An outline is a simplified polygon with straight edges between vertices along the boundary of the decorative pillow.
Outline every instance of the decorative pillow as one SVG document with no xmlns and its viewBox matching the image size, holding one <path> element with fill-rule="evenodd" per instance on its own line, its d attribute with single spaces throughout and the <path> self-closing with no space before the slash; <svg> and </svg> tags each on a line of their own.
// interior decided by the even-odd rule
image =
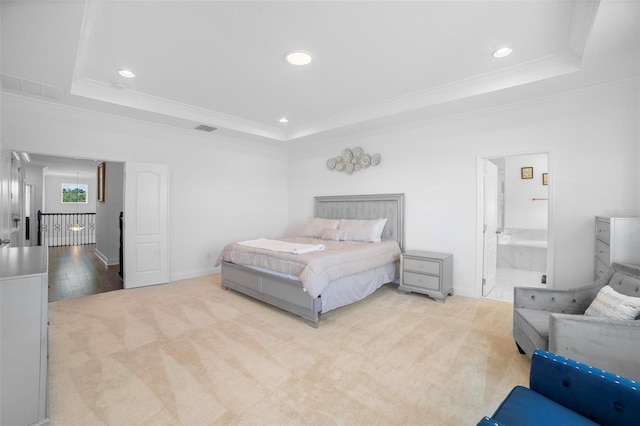
<svg viewBox="0 0 640 426">
<path fill-rule="evenodd" d="M 340 219 L 313 218 L 308 218 L 305 223 L 303 228 L 300 234 L 300 236 L 306 237 L 321 238 L 324 231 L 328 229 L 337 229 L 340 222 Z"/>
<path fill-rule="evenodd" d="M 585 312 L 585 315 L 597 317 L 601 317 L 622 320 L 635 320 L 640 314 L 640 297 L 632 297 L 617 292 L 607 284 L 598 293 L 596 297 Z"/>
<path fill-rule="evenodd" d="M 345 240 L 345 231 L 340 229 L 325 229 L 321 235 L 321 239 L 325 240 L 329 240 L 338 241 Z"/>
<path fill-rule="evenodd" d="M 386 218 L 379 218 L 381 219 L 369 220 L 355 220 L 341 219 L 338 229 L 342 230 L 346 233 L 344 239 L 350 241 L 375 242 L 381 242 L 381 235 L 387 220 Z"/>
</svg>

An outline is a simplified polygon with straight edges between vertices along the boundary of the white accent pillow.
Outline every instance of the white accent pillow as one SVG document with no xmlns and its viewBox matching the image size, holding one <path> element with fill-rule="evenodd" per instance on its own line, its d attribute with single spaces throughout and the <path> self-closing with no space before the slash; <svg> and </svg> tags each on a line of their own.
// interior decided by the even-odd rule
<svg viewBox="0 0 640 426">
<path fill-rule="evenodd" d="M 370 220 L 342 219 L 337 229 L 343 230 L 345 233 L 344 239 L 348 241 L 377 242 L 381 242 L 381 235 L 387 220 L 386 218 L 378 218 L 380 219 Z"/>
<path fill-rule="evenodd" d="M 601 317 L 622 320 L 635 320 L 640 314 L 640 297 L 632 297 L 617 292 L 607 284 L 598 293 L 596 297 L 584 313 L 588 316 Z"/>
<path fill-rule="evenodd" d="M 340 222 L 340 219 L 313 218 L 308 218 L 305 223 L 303 228 L 300 234 L 300 236 L 306 237 L 321 238 L 324 231 L 328 229 L 337 229 Z"/>
</svg>

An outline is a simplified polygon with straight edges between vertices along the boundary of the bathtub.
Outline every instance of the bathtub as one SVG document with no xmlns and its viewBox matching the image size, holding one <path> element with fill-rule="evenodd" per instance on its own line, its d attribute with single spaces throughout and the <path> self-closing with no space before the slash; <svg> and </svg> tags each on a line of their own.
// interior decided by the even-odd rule
<svg viewBox="0 0 640 426">
<path fill-rule="evenodd" d="M 498 235 L 498 244 L 501 245 L 517 246 L 524 247 L 547 248 L 547 230 L 520 229 L 506 229 Z"/>
<path fill-rule="evenodd" d="M 498 235 L 498 267 L 537 271 L 546 271 L 547 245 L 547 230 L 522 229 L 506 229 Z"/>
</svg>

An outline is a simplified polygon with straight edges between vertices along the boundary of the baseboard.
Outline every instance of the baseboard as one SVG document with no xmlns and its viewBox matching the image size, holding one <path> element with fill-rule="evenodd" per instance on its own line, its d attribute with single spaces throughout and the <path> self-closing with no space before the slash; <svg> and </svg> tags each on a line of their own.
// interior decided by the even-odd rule
<svg viewBox="0 0 640 426">
<path fill-rule="evenodd" d="M 215 267 L 213 268 L 209 268 L 202 270 L 172 274 L 171 274 L 170 278 L 171 282 L 190 279 L 197 278 L 213 274 L 217 274 L 221 272 L 220 267 Z"/>
<path fill-rule="evenodd" d="M 109 266 L 118 265 L 119 263 L 119 259 L 110 259 L 101 252 L 96 248 L 95 250 L 94 248 L 94 253 L 105 265 Z"/>
</svg>

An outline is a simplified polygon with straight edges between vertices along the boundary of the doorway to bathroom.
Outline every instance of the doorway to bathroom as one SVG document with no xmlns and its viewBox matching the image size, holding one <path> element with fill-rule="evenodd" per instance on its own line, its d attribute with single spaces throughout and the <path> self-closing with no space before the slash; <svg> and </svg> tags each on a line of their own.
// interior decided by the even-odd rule
<svg viewBox="0 0 640 426">
<path fill-rule="evenodd" d="M 482 168 L 482 182 L 478 183 L 483 196 L 479 197 L 480 205 L 478 211 L 482 213 L 482 245 L 481 249 L 482 263 L 482 297 L 513 302 L 513 288 L 517 286 L 540 287 L 550 286 L 549 261 L 549 232 L 550 190 L 549 162 L 547 153 L 538 153 L 485 158 L 480 161 Z"/>
</svg>

